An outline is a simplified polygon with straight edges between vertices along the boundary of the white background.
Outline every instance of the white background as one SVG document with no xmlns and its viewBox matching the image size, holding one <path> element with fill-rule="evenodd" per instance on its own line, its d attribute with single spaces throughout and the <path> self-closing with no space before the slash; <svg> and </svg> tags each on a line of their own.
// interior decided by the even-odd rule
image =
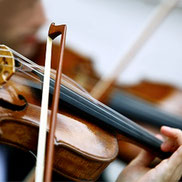
<svg viewBox="0 0 182 182">
<path fill-rule="evenodd" d="M 128 48 L 141 30 L 143 25 L 147 20 L 150 15 L 159 3 L 159 1 L 145 0 L 66 0 L 56 0 L 52 1 L 48 0 L 43 0 L 45 9 L 49 22 L 41 31 L 41 36 L 45 38 L 49 23 L 53 21 L 57 24 L 67 24 L 68 28 L 67 39 L 67 45 L 82 54 L 91 58 L 94 62 L 95 69 L 99 72 L 100 75 L 106 75 L 110 74 Z M 182 74 L 181 70 L 182 64 L 182 53 L 181 49 L 182 45 L 182 9 L 178 7 L 172 11 L 172 12 L 165 20 L 133 60 L 129 67 L 120 76 L 118 80 L 121 82 L 130 83 L 144 79 L 152 79 L 158 81 L 168 82 L 176 85 L 182 87 L 182 83 L 181 78 Z"/>
</svg>

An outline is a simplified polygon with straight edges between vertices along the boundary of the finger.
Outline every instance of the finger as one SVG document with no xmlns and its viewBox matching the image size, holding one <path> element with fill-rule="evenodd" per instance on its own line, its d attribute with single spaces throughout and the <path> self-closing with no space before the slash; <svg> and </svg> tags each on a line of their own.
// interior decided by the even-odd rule
<svg viewBox="0 0 182 182">
<path fill-rule="evenodd" d="M 179 181 L 182 176 L 182 164 L 180 164 L 173 173 L 173 175 L 171 177 L 170 181 Z"/>
<path fill-rule="evenodd" d="M 175 153 L 173 153 L 173 154 L 169 159 L 167 163 L 167 166 L 168 170 L 166 170 L 166 173 L 171 174 L 171 180 L 180 179 L 180 178 L 182 175 L 182 147 L 181 145 Z"/>
<path fill-rule="evenodd" d="M 162 142 L 161 149 L 161 150 L 165 152 L 169 152 L 169 151 L 173 152 L 177 149 L 179 145 L 178 144 L 175 140 L 171 140 L 170 138 L 168 139 L 163 143 Z"/>
<path fill-rule="evenodd" d="M 165 152 L 167 152 L 171 151 L 172 152 L 176 150 L 178 146 L 178 144 L 176 147 L 176 141 L 175 143 L 173 139 L 172 141 L 169 137 L 165 142 L 164 140 L 164 137 L 162 135 L 158 134 L 155 135 L 155 136 L 162 141 L 164 141 L 162 144 L 161 146 L 161 150 Z"/>
<path fill-rule="evenodd" d="M 156 134 L 155 137 L 162 141 L 164 141 L 164 137 L 160 134 Z"/>
<path fill-rule="evenodd" d="M 150 163 L 151 165 L 151 162 L 154 160 L 155 156 L 150 153 L 146 151 L 142 150 L 136 158 L 132 161 L 132 165 L 136 165 L 143 166 L 147 167 Z"/>
<path fill-rule="evenodd" d="M 179 129 L 169 127 L 165 126 L 162 126 L 161 129 L 161 133 L 166 136 L 172 139 L 177 140 L 175 141 L 179 144 L 177 145 L 182 145 L 182 131 Z"/>
<path fill-rule="evenodd" d="M 158 181 L 167 182 L 172 181 L 179 180 L 182 174 L 182 146 L 180 147 L 179 147 L 177 151 L 168 159 L 163 160 L 163 161 L 154 168 L 152 169 L 138 181 L 149 181 L 150 178 L 150 181 Z"/>
</svg>

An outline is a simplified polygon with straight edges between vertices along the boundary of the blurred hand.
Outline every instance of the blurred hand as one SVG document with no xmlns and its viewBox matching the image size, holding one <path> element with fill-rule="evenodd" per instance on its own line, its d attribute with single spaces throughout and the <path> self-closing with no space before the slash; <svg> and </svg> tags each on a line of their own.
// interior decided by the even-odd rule
<svg viewBox="0 0 182 182">
<path fill-rule="evenodd" d="M 168 138 L 163 142 L 160 149 L 166 152 L 170 152 L 168 151 L 174 152 L 172 156 L 169 158 L 161 161 L 158 165 L 153 168 L 149 168 L 150 165 L 153 161 L 155 157 L 151 154 L 149 152 L 143 151 L 122 171 L 117 180 L 117 182 L 133 182 L 131 181 L 138 182 L 162 182 L 177 181 L 181 178 L 182 174 L 182 131 L 180 130 L 164 126 L 162 127 L 161 128 L 161 134 L 162 134 Z"/>
</svg>

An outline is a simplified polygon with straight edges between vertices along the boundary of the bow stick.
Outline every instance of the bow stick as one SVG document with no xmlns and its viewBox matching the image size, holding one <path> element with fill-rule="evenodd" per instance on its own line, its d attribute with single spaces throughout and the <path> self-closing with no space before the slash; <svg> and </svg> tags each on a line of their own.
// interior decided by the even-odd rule
<svg viewBox="0 0 182 182">
<path fill-rule="evenodd" d="M 173 9 L 177 4 L 180 0 L 165 0 L 158 6 L 157 7 L 153 12 L 144 26 L 142 30 L 137 37 L 133 42 L 133 43 L 126 52 L 121 60 L 114 70 L 112 72 L 109 77 L 103 77 L 94 87 L 90 93 L 95 99 L 100 100 L 101 98 L 112 84 L 114 83 L 121 71 L 124 71 L 131 61 L 137 54 L 150 37 L 155 31 L 162 22 Z"/>
<path fill-rule="evenodd" d="M 56 124 L 58 106 L 59 96 L 60 87 L 62 71 L 63 54 L 65 45 L 66 27 L 66 25 L 60 25 L 56 26 L 53 22 L 49 29 L 49 31 L 47 41 L 46 54 L 45 71 L 44 82 L 43 91 L 42 102 L 41 106 L 44 106 L 41 112 L 41 116 L 39 132 L 38 148 L 37 157 L 36 172 L 35 181 L 38 182 L 44 181 L 46 182 L 50 182 L 52 177 L 53 160 L 54 144 L 54 139 Z M 46 155 L 45 171 L 44 173 L 45 150 L 46 136 L 47 122 L 48 100 L 49 91 L 50 71 L 51 56 L 52 46 L 52 40 L 58 36 L 61 34 L 60 50 L 58 60 L 58 65 L 57 69 L 56 80 L 53 97 L 52 110 L 50 120 L 49 128 L 48 141 Z M 45 97 L 44 95 L 45 92 Z"/>
</svg>

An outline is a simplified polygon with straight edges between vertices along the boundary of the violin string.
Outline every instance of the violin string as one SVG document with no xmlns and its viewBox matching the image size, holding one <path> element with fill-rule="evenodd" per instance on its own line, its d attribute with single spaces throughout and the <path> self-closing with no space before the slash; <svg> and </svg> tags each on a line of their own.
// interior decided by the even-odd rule
<svg viewBox="0 0 182 182">
<path fill-rule="evenodd" d="M 17 58 L 14 59 L 20 62 L 24 65 L 25 65 L 30 68 L 32 69 L 34 68 L 32 68 L 33 66 L 39 68 L 39 69 L 43 71 L 44 69 L 43 68 L 32 61 L 25 57 L 20 54 L 12 49 L 8 47 L 8 49 L 6 49 L 0 48 L 0 51 L 10 52 L 10 51 L 15 55 L 19 57 L 23 60 L 24 60 L 29 63 L 31 64 L 28 64 L 23 61 L 19 61 L 21 60 Z M 11 58 L 15 58 L 12 56 L 4 55 L 0 55 L 0 57 Z M 37 73 L 37 70 L 33 70 L 36 71 Z M 31 68 L 31 65 L 34 65 L 32 66 Z"/>
<path fill-rule="evenodd" d="M 23 60 L 24 60 L 29 63 L 31 64 L 24 63 L 26 62 L 19 60 L 21 59 L 16 58 L 17 61 L 22 63 L 22 65 L 24 65 L 33 70 L 39 74 L 41 74 L 43 77 L 43 73 L 42 73 L 39 71 L 35 69 L 34 68 L 34 67 L 39 69 L 43 71 L 45 70 L 43 68 L 32 61 L 25 57 L 15 51 L 11 49 L 10 49 L 12 52 Z M 95 99 L 91 97 L 93 99 L 91 99 L 93 103 L 91 104 L 94 104 L 102 106 L 102 110 L 105 110 L 106 113 L 111 114 L 113 115 L 114 113 L 114 117 L 118 119 L 120 118 L 120 116 L 116 111 L 112 110 L 108 107 L 101 103 Z M 26 71 L 25 71 L 20 68 L 16 68 L 19 70 L 29 76 L 35 79 L 37 79 L 37 78 L 33 76 Z M 38 81 L 42 83 L 42 81 L 38 79 Z M 50 88 L 52 88 L 54 87 L 50 85 Z M 6 51 L 8 50 L 3 50 Z M 85 97 L 84 99 L 86 99 Z"/>
<path fill-rule="evenodd" d="M 43 77 L 43 75 L 44 74 L 39 71 L 33 68 L 34 67 L 39 69 L 43 71 L 44 69 L 28 59 L 15 51 L 11 49 L 12 52 L 19 57 L 29 63 L 31 64 L 28 64 L 22 61 L 19 60 L 21 59 L 17 59 L 17 61 L 21 62 L 21 63 L 29 68 L 30 68 L 39 74 L 41 74 Z M 109 112 L 110 114 L 112 113 L 113 116 L 113 113 L 115 113 L 115 117 L 117 118 L 121 118 L 119 117 L 117 112 L 110 112 L 108 111 L 114 111 L 112 110 L 101 103 L 94 99 L 92 99 L 92 101 L 94 100 L 96 101 L 92 103 L 94 104 L 94 103 L 98 104 L 99 103 L 103 108 L 106 112 L 107 113 Z M 17 68 L 17 69 L 26 74 L 29 76 L 30 76 L 35 79 L 37 77 L 35 77 L 31 75 L 27 72 L 21 69 L 22 68 Z M 2 49 L 4 50 L 2 51 L 8 51 L 6 50 Z M 43 81 L 39 80 L 37 80 L 41 82 Z M 53 88 L 52 86 L 49 87 Z"/>
<path fill-rule="evenodd" d="M 25 70 L 22 70 L 22 68 L 21 67 L 15 67 L 17 71 L 17 70 L 27 75 L 26 75 L 39 82 L 39 83 L 41 83 L 41 84 L 44 82 L 41 79 L 39 79 L 31 74 L 29 74 L 28 72 L 32 72 L 32 70 L 34 70 L 34 72 L 37 72 L 38 73 L 38 75 L 41 75 L 42 77 L 44 77 L 44 74 L 38 70 L 35 69 L 36 68 L 40 69 L 41 70 L 44 71 L 43 67 L 40 66 L 30 60 L 21 55 L 18 53 L 19 54 L 18 56 L 21 57 L 21 59 L 20 58 L 15 57 L 14 59 L 18 62 L 21 63 L 23 65 L 29 68 L 29 69 L 31 69 L 31 71 L 29 71 L 27 70 L 25 71 Z M 93 97 L 90 96 L 89 93 L 79 85 L 74 80 L 71 79 L 65 75 L 64 75 L 66 77 L 67 80 L 69 80 L 69 82 L 68 81 L 65 82 L 67 83 L 69 89 L 70 88 L 72 90 L 71 88 L 73 87 L 73 85 L 76 85 L 76 86 L 74 86 L 74 89 L 75 91 L 77 90 L 77 93 L 79 93 L 79 90 L 82 91 L 82 94 L 81 95 L 83 95 L 85 97 L 88 98 L 88 99 L 93 101 Z M 54 78 L 55 74 L 54 73 L 51 73 L 51 78 Z M 25 62 L 24 62 L 24 60 L 20 60 L 25 58 L 27 62 L 29 62 L 29 64 Z M 3 66 L 12 67 L 11 65 L 3 65 Z M 50 85 L 50 87 L 52 89 L 55 87 Z M 16 57 L 17 55 L 15 55 Z M 2 64 L 0 64 L 1 66 Z M 16 53 L 13 53 L 16 54 Z M 32 64 L 34 64 L 32 65 Z M 69 82 L 71 82 L 69 83 Z M 7 50 L 6 50 L 7 51 Z M 16 52 L 16 51 L 15 52 Z M 3 56 L 2 57 L 3 57 Z M 12 58 L 12 57 L 11 57 Z M 76 87 L 77 86 L 77 87 Z"/>
<path fill-rule="evenodd" d="M 42 81 L 36 77 L 28 73 L 28 71 L 24 71 L 22 68 L 16 67 L 16 69 L 20 71 L 34 79 L 42 83 Z M 25 65 L 26 66 L 29 68 L 30 68 L 35 71 L 35 69 L 30 66 L 32 65 L 29 66 L 26 62 Z M 17 58 L 16 61 L 21 62 L 19 63 L 23 64 L 25 63 L 21 60 Z"/>
<path fill-rule="evenodd" d="M 43 83 L 43 81 L 32 75 L 30 73 L 19 68 L 17 68 L 19 71 L 34 79 L 41 83 Z M 51 87 L 53 90 L 54 87 L 50 85 L 50 89 Z"/>
<path fill-rule="evenodd" d="M 41 83 L 42 83 L 44 82 L 34 76 L 25 71 L 21 70 L 23 69 L 17 68 L 19 71 L 32 78 L 36 80 Z"/>
<path fill-rule="evenodd" d="M 82 91 L 89 95 L 88 92 L 79 85 L 73 80 L 68 77 L 66 75 L 63 76 L 66 77 L 67 80 L 69 80 L 69 82 L 66 83 L 69 84 L 71 86 L 71 83 L 72 83 L 73 85 L 75 84 Z M 31 69 L 33 69 L 33 70 L 39 72 L 33 68 L 34 67 L 34 65 L 33 66 L 30 65 L 30 66 L 29 65 L 25 65 L 32 68 Z M 19 59 L 15 59 L 23 64 L 24 64 L 24 62 L 19 60 Z M 51 76 L 54 77 L 54 73 L 51 73 Z M 43 73 L 41 73 L 43 77 Z M 38 66 L 39 69 L 40 67 Z M 44 70 L 43 68 L 42 70 Z M 71 82 L 71 83 L 68 83 Z M 35 65 L 36 66 L 36 65 Z"/>
<path fill-rule="evenodd" d="M 22 62 L 20 59 L 16 58 L 14 59 L 16 60 L 21 63 L 21 64 L 26 66 L 34 71 L 38 74 L 44 77 L 44 68 L 43 67 L 39 65 L 27 58 L 23 56 L 15 51 L 11 49 L 11 50 L 13 53 L 14 54 L 22 59 Z M 54 77 L 54 75 L 55 74 L 51 73 L 51 76 Z M 25 61 L 29 63 L 27 63 L 23 62 Z M 36 68 L 40 69 L 38 70 L 34 68 Z M 40 72 L 41 71 L 43 72 Z"/>
<path fill-rule="evenodd" d="M 30 68 L 33 69 L 33 67 L 35 67 L 43 71 L 44 71 L 43 67 L 40 66 L 34 62 L 22 55 L 10 48 L 9 48 L 13 53 L 15 55 L 23 60 L 23 61 L 20 62 L 24 65 L 25 65 Z M 34 69 L 35 72 L 39 72 L 39 71 Z M 26 61 L 27 63 L 23 62 Z M 27 64 L 28 62 L 30 64 Z M 32 65 L 32 67 L 29 66 Z"/>
<path fill-rule="evenodd" d="M 29 73 L 18 68 L 20 72 L 21 72 L 27 75 L 28 76 L 29 76 L 34 79 L 38 81 L 38 82 L 42 84 L 43 82 L 43 81 L 30 74 Z M 50 88 L 53 89 L 54 89 L 54 87 L 50 85 Z"/>
<path fill-rule="evenodd" d="M 16 60 L 20 62 L 24 65 L 25 65 L 30 68 L 33 69 L 31 66 L 31 65 L 35 65 L 33 66 L 36 67 L 40 69 L 41 70 L 43 70 L 43 68 L 27 58 L 20 54 L 14 50 L 6 46 L 8 49 L 6 49 L 0 48 L 0 51 L 10 52 L 10 51 L 15 55 L 19 57 L 23 60 L 24 60 L 29 63 L 30 63 L 30 65 L 24 62 L 25 61 L 20 61 L 17 57 Z M 4 57 L 13 58 L 15 57 L 4 55 L 0 55 L 0 57 Z M 38 70 L 33 70 L 36 71 Z"/>
<path fill-rule="evenodd" d="M 78 86 L 73 88 L 77 90 L 81 90 L 82 92 L 82 94 L 86 95 L 84 96 L 90 99 L 91 100 L 93 100 L 93 96 L 92 98 L 85 89 L 84 89 L 73 80 L 68 77 L 65 75 L 64 76 L 72 83 L 66 82 L 69 86 L 70 84 L 70 89 L 73 83 L 74 86 L 74 84 Z M 40 80 L 35 77 L 27 72 L 26 72 L 22 70 L 21 71 L 23 72 L 27 75 L 35 79 L 41 83 L 42 83 L 44 82 Z M 43 73 L 42 73 L 32 67 L 34 67 L 34 65 L 32 66 L 27 64 L 25 65 L 29 67 L 30 68 L 31 66 L 31 69 L 37 72 L 37 73 L 42 75 L 43 76 L 44 76 Z M 24 64 L 24 62 L 18 59 L 16 60 L 20 62 L 23 64 Z M 51 73 L 51 76 L 54 77 L 54 75 L 55 74 Z M 54 87 L 50 85 L 50 89 L 51 88 L 53 89 Z M 40 68 L 40 66 L 37 67 Z M 20 70 L 20 68 L 17 69 Z M 42 70 L 44 70 L 43 68 Z M 36 64 L 35 65 L 36 67 Z"/>
<path fill-rule="evenodd" d="M 27 71 L 28 70 L 25 71 L 21 68 L 17 67 L 17 69 L 25 74 L 38 81 L 41 83 L 43 83 L 43 81 L 34 76 Z M 25 65 L 26 66 L 29 68 L 31 68 L 31 71 L 30 71 L 32 74 L 32 70 L 33 70 L 39 73 L 40 75 L 41 73 L 43 77 L 43 73 L 39 72 L 30 65 L 29 66 L 26 62 Z M 17 61 L 23 64 L 25 63 L 21 60 L 19 59 L 18 59 L 17 60 Z"/>
<path fill-rule="evenodd" d="M 15 67 L 16 69 L 23 73 L 36 80 L 42 83 L 42 81 L 34 76 L 30 74 L 26 71 L 24 71 L 20 68 L 15 66 Z M 28 67 L 30 68 L 30 66 L 32 70 L 33 69 L 35 71 L 31 66 L 32 65 L 29 65 L 26 63 L 17 58 L 15 58 L 15 60 L 21 63 L 22 64 L 23 64 Z M 13 56 L 1 55 L 0 54 L 0 59 L 1 57 L 10 58 L 14 58 Z M 0 64 L 0 66 L 10 67 L 14 67 L 14 66 L 5 64 Z M 0 51 L 4 51 L 9 52 L 9 50 L 0 48 Z"/>
<path fill-rule="evenodd" d="M 37 64 L 33 65 L 30 63 L 23 62 L 25 61 L 18 58 L 15 58 L 15 60 L 19 62 L 23 65 L 27 67 L 36 72 L 37 72 L 39 71 L 34 68 L 38 68 L 41 66 L 35 65 Z M 43 74 L 43 73 L 42 72 L 42 74 Z"/>
<path fill-rule="evenodd" d="M 0 47 L 0 51 L 1 50 L 8 52 L 8 51 L 12 51 L 12 53 L 16 56 L 18 56 L 16 57 L 15 56 L 15 60 L 21 63 L 22 65 L 27 66 L 27 67 L 43 77 L 44 77 L 44 69 L 43 67 L 39 65 L 27 58 L 10 48 L 8 47 L 9 50 L 5 49 L 1 49 Z M 72 83 L 67 82 L 68 85 L 72 86 L 72 84 L 78 85 L 77 86 L 78 88 L 75 87 L 75 89 L 78 89 L 82 91 L 85 96 L 92 100 L 94 99 L 88 94 L 89 93 L 74 81 L 68 77 L 65 77 Z M 41 83 L 42 83 L 44 82 L 40 80 L 36 77 L 31 74 L 28 73 L 28 71 L 24 71 L 20 68 L 18 67 L 14 67 L 18 70 L 29 76 L 34 79 L 40 82 Z M 54 78 L 54 73 L 51 73 L 52 78 Z M 49 86 L 52 88 L 53 88 L 53 86 Z M 0 56 L 1 57 L 6 57 L 4 56 Z M 39 70 L 35 69 L 38 68 Z M 10 58 L 12 58 L 11 56 Z M 19 57 L 18 59 L 17 57 L 18 57 Z M 7 64 L 6 66 L 8 66 Z"/>
<path fill-rule="evenodd" d="M 92 99 L 88 92 L 77 83 L 76 82 L 65 75 L 63 76 L 66 77 L 67 80 L 69 80 L 69 82 L 65 82 L 69 85 L 70 85 L 71 88 L 72 85 L 76 85 L 78 87 L 74 87 L 74 89 L 78 89 L 80 90 L 88 96 L 86 97 L 90 97 L 88 98 Z M 29 74 L 27 70 L 25 71 L 23 71 L 20 67 L 16 67 L 15 65 L 16 70 L 20 71 L 36 80 L 41 82 L 42 84 L 42 81 L 30 74 Z M 0 66 L 10 67 L 14 67 L 12 65 L 2 64 L 0 64 Z M 22 61 L 21 61 L 17 58 L 14 59 L 17 61 L 23 63 Z M 28 67 L 32 67 L 30 68 L 33 69 L 33 66 L 29 65 L 31 66 L 28 65 Z M 54 75 L 52 72 L 51 74 L 52 78 Z M 69 83 L 70 82 L 72 83 Z"/>
<path fill-rule="evenodd" d="M 44 75 L 43 73 L 41 73 L 44 72 L 44 68 L 41 66 L 32 61 L 19 53 L 12 49 L 8 47 L 9 50 L 5 49 L 1 49 L 0 47 L 0 50 L 6 51 L 10 51 L 8 50 L 12 51 L 12 53 L 16 56 L 17 56 L 23 60 L 25 60 L 23 61 L 19 61 L 21 60 L 17 58 L 14 59 L 17 60 L 17 61 L 22 63 L 22 65 L 25 65 L 29 68 L 36 72 L 42 76 L 44 76 Z M 33 68 L 38 68 L 40 70 L 43 72 L 38 71 L 39 70 L 37 70 Z M 51 74 L 52 78 L 54 75 L 52 72 Z M 24 62 L 25 61 L 27 62 L 30 64 L 28 64 Z"/>
<path fill-rule="evenodd" d="M 40 70 L 44 71 L 43 67 L 40 66 L 35 63 L 27 58 L 23 56 L 17 52 L 10 48 L 9 48 L 13 53 L 16 56 L 20 57 L 23 60 L 18 59 L 20 58 L 15 58 L 15 60 L 19 62 L 23 65 L 26 66 L 32 70 L 36 72 L 42 76 L 44 76 L 43 73 L 35 69 L 36 68 L 40 69 Z M 24 71 L 20 68 L 18 67 L 14 67 L 18 70 L 34 79 L 41 83 L 43 83 L 43 81 L 30 74 L 26 71 Z M 1 51 L 5 51 L 7 52 L 10 50 L 4 49 L 2 49 L 0 48 Z M 52 88 L 54 88 L 51 85 L 49 86 Z M 7 57 L 3 55 L 4 56 L 0 56 L 1 57 Z M 2 65 L 5 66 L 10 66 L 8 65 Z M 26 62 L 22 61 L 25 60 Z M 53 76 L 52 72 L 51 75 Z M 26 63 L 27 61 L 29 63 Z M 9 57 L 12 58 L 14 57 Z"/>
<path fill-rule="evenodd" d="M 0 59 L 2 57 L 9 58 L 13 59 L 13 56 L 5 55 L 0 55 Z"/>
<path fill-rule="evenodd" d="M 10 52 L 8 49 L 0 48 L 0 51 L 9 52 Z"/>
</svg>

